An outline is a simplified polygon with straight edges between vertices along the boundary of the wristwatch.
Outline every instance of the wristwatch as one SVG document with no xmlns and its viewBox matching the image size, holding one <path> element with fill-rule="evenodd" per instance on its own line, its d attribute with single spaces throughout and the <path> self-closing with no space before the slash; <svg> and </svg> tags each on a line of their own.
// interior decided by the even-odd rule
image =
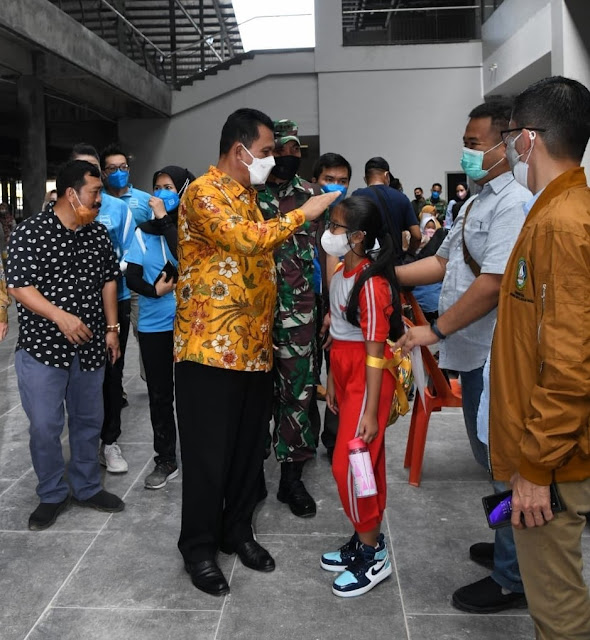
<svg viewBox="0 0 590 640">
<path fill-rule="evenodd" d="M 107 325 L 106 328 L 106 332 L 116 332 L 118 335 L 120 332 L 120 323 L 118 323 L 114 325 Z"/>
<path fill-rule="evenodd" d="M 440 340 L 444 340 L 447 336 L 441 332 L 437 325 L 437 324 L 436 320 L 432 322 L 430 326 L 432 331 L 439 339 Z"/>
</svg>

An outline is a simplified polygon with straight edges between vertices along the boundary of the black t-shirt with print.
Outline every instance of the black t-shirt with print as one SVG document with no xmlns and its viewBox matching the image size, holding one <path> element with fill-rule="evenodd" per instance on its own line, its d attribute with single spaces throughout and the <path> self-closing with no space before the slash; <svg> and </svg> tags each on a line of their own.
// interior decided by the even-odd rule
<svg viewBox="0 0 590 640">
<path fill-rule="evenodd" d="M 78 353 L 81 370 L 92 371 L 104 366 L 106 360 L 105 337 L 105 321 L 102 298 L 102 290 L 105 283 L 118 277 L 119 267 L 107 230 L 102 224 L 96 222 L 71 230 L 65 227 L 51 208 L 27 219 L 20 224 L 12 234 L 9 248 L 6 279 L 9 288 L 35 287 L 49 302 L 81 319 L 92 332 L 92 340 L 82 345 L 72 345 L 59 330 L 56 324 L 17 303 L 19 323 L 19 334 L 16 349 L 23 349 L 38 361 L 46 365 L 65 369 L 69 368 Z"/>
</svg>

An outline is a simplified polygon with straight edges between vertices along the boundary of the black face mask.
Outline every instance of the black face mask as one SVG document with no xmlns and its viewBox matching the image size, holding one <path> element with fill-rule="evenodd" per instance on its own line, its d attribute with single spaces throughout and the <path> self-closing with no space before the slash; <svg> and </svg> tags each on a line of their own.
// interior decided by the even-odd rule
<svg viewBox="0 0 590 640">
<path fill-rule="evenodd" d="M 294 178 L 300 166 L 301 158 L 295 156 L 290 155 L 286 156 L 281 156 L 275 157 L 275 165 L 271 171 L 271 174 L 280 180 L 288 181 Z"/>
</svg>

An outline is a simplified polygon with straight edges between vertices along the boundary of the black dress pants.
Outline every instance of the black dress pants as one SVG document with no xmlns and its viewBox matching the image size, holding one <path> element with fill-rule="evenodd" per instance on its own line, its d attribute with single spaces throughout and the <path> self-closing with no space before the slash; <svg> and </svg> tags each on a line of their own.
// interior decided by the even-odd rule
<svg viewBox="0 0 590 640">
<path fill-rule="evenodd" d="M 110 445 L 117 441 L 121 434 L 121 414 L 123 399 L 123 387 L 122 383 L 126 348 L 130 325 L 130 299 L 118 301 L 118 319 L 120 326 L 119 340 L 121 356 L 113 365 L 107 359 L 103 387 L 104 418 L 101 433 L 102 442 Z"/>
<path fill-rule="evenodd" d="M 138 338 L 145 372 L 148 391 L 150 414 L 154 439 L 155 463 L 176 463 L 176 426 L 174 414 L 174 376 L 173 353 L 173 330 L 160 332 L 138 332 Z"/>
<path fill-rule="evenodd" d="M 183 471 L 181 532 L 178 545 L 186 563 L 213 558 L 220 546 L 232 547 L 253 537 L 251 521 L 259 496 L 260 471 L 264 460 L 265 444 L 272 407 L 273 382 L 272 373 L 235 371 L 184 361 L 176 364 L 175 376 L 176 402 Z"/>
</svg>

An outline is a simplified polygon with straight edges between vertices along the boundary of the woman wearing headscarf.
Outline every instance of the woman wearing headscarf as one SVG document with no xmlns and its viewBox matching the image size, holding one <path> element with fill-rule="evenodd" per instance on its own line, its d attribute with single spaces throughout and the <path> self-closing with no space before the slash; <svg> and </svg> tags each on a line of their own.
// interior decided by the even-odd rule
<svg viewBox="0 0 590 640">
<path fill-rule="evenodd" d="M 427 213 L 420 216 L 420 229 L 422 237 L 420 246 L 416 253 L 417 254 L 421 252 L 421 251 L 434 235 L 437 230 L 442 227 L 434 215 L 433 215 Z"/>
<path fill-rule="evenodd" d="M 419 249 L 416 254 L 416 259 L 419 260 L 429 256 L 433 256 L 441 245 L 448 232 L 446 229 L 442 228 L 435 215 L 423 210 L 420 217 L 420 227 L 422 235 L 422 241 Z M 442 286 L 442 282 L 437 282 L 432 284 L 413 287 L 412 293 L 422 309 L 427 320 L 430 322 L 434 321 L 438 316 L 438 303 Z"/>
<path fill-rule="evenodd" d="M 149 489 L 158 489 L 164 487 L 168 481 L 178 475 L 176 456 L 176 427 L 173 404 L 174 396 L 173 367 L 173 327 L 176 307 L 175 288 L 177 277 L 177 216 L 180 199 L 186 188 L 196 178 L 188 170 L 177 166 L 167 166 L 153 174 L 154 195 L 148 200 L 154 217 L 138 226 L 131 246 L 126 256 L 127 267 L 126 276 L 128 287 L 139 294 L 138 338 L 146 375 L 152 426 L 154 435 L 155 469 L 145 478 L 144 486 Z"/>
</svg>

